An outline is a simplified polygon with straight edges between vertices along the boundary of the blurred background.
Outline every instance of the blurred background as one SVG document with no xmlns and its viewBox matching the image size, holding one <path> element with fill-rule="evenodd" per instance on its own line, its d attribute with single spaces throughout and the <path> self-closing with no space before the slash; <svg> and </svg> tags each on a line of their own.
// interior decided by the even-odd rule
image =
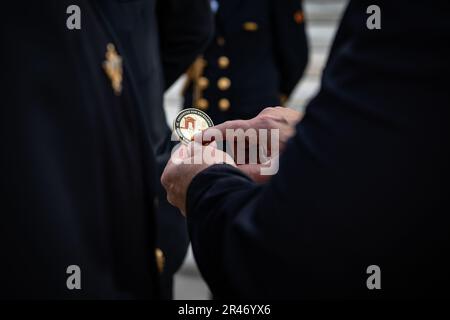
<svg viewBox="0 0 450 320">
<path fill-rule="evenodd" d="M 325 64 L 336 30 L 337 32 L 338 23 L 348 1 L 346 0 L 304 0 L 304 10 L 310 49 L 309 62 L 305 76 L 303 78 L 297 86 L 287 105 L 298 110 L 302 110 L 319 89 L 321 73 Z M 202 279 L 195 263 L 191 250 L 189 252 L 182 267 L 176 275 L 174 282 L 174 299 L 193 300 L 210 299 L 210 294 L 208 288 Z M 174 118 L 182 106 L 181 92 L 184 79 L 180 78 L 170 89 L 165 96 L 165 110 L 170 127 Z"/>
</svg>

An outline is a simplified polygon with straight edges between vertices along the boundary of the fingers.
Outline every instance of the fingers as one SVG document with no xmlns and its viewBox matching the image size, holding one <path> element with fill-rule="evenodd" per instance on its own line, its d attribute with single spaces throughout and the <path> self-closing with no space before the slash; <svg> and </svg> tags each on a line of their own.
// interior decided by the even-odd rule
<svg viewBox="0 0 450 320">
<path fill-rule="evenodd" d="M 213 141 L 224 140 L 233 142 L 238 137 L 245 134 L 248 129 L 253 129 L 257 130 L 262 129 L 279 129 L 286 136 L 290 136 L 296 124 L 301 119 L 303 114 L 293 109 L 282 107 L 271 107 L 263 109 L 257 117 L 249 120 L 235 120 L 222 123 L 197 134 L 194 138 L 197 141 L 205 145 Z M 233 130 L 234 134 L 231 136 L 227 135 L 227 130 Z M 237 133 L 237 129 L 241 129 Z"/>
<path fill-rule="evenodd" d="M 176 165 L 209 165 L 225 163 L 231 165 L 236 166 L 235 161 L 225 152 L 218 148 L 218 144 L 214 141 L 206 146 L 200 144 L 196 142 L 192 142 L 187 145 L 180 145 L 176 151 L 173 154 L 170 160 L 171 164 Z"/>
<path fill-rule="evenodd" d="M 175 172 L 176 168 L 173 168 L 177 165 L 171 160 L 169 160 L 162 174 L 160 179 L 161 183 L 166 190 L 168 191 L 172 189 L 172 182 L 173 176 L 177 173 Z"/>
<path fill-rule="evenodd" d="M 291 108 L 283 107 L 268 107 L 270 108 L 266 108 L 258 115 L 274 116 L 280 118 L 282 118 L 284 122 L 285 121 L 291 126 L 295 126 L 303 117 L 303 113 Z"/>
<path fill-rule="evenodd" d="M 212 165 L 225 163 L 231 165 L 236 166 L 233 160 L 229 155 L 222 151 L 215 148 L 215 142 L 208 146 L 203 146 L 194 142 L 187 145 L 179 145 L 177 149 L 173 154 L 166 166 L 161 178 L 161 182 L 167 192 L 167 199 L 169 203 L 178 208 L 184 215 L 186 211 L 186 202 L 187 190 L 193 178 L 200 172 Z"/>
<path fill-rule="evenodd" d="M 234 129 L 232 130 L 240 129 L 244 129 L 244 130 L 249 128 L 251 123 L 251 120 L 235 120 L 231 121 L 227 121 L 218 125 L 214 127 L 212 127 L 222 132 L 225 136 L 227 128 L 228 129 Z"/>
<path fill-rule="evenodd" d="M 227 140 L 227 130 L 232 130 L 243 129 L 244 131 L 252 127 L 252 120 L 234 120 L 232 121 L 228 121 L 207 129 L 200 133 L 194 136 L 195 141 L 201 141 L 204 145 L 213 142 L 211 141 Z"/>
</svg>

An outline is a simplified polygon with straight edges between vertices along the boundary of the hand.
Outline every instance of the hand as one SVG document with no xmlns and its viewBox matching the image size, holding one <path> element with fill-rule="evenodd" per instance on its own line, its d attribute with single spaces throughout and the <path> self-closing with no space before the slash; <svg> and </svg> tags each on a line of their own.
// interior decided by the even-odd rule
<svg viewBox="0 0 450 320">
<path fill-rule="evenodd" d="M 274 129 L 278 129 L 280 134 L 280 139 L 279 143 L 280 153 L 284 150 L 287 142 L 295 133 L 295 126 L 300 121 L 303 116 L 303 114 L 293 109 L 282 107 L 272 107 L 262 110 L 255 118 L 248 120 L 238 120 L 228 121 L 208 129 L 197 135 L 200 136 L 207 137 L 210 132 L 215 130 L 219 131 L 226 141 L 235 144 L 236 140 L 240 138 L 244 138 L 245 131 L 249 129 L 254 129 L 258 131 L 260 129 L 267 129 L 270 137 L 270 131 Z M 227 130 L 230 130 L 244 129 L 235 133 L 238 135 L 227 136 Z M 202 139 L 196 136 L 194 141 L 202 141 Z M 203 142 L 208 143 L 212 141 L 205 141 L 203 138 Z"/>
<path fill-rule="evenodd" d="M 217 133 L 233 146 L 234 150 L 233 154 L 237 167 L 257 182 L 266 182 L 270 177 L 270 175 L 261 175 L 261 169 L 265 167 L 270 167 L 274 161 L 278 161 L 279 155 L 285 148 L 287 142 L 295 133 L 295 126 L 301 119 L 303 114 L 293 109 L 281 107 L 266 108 L 255 118 L 248 120 L 240 120 L 228 121 L 209 129 L 195 137 L 196 142 L 209 143 L 208 137 L 210 136 L 214 139 Z M 271 133 L 273 129 L 279 129 L 279 139 L 275 148 L 272 144 Z M 246 142 L 243 146 L 246 150 L 241 150 L 241 155 L 245 153 L 245 162 L 243 158 L 238 159 L 239 154 L 238 150 L 239 140 Z M 256 150 L 257 156 L 257 161 L 249 161 L 250 150 Z M 257 135 L 257 139 L 249 139 L 248 133 L 250 129 L 254 129 Z M 262 132 L 260 129 L 267 129 L 265 137 L 261 136 Z M 227 136 L 227 130 L 233 130 L 233 134 Z M 265 140 L 267 143 L 260 143 Z"/>
<path fill-rule="evenodd" d="M 179 145 L 179 147 L 172 155 L 162 175 L 161 180 L 162 184 L 166 190 L 168 202 L 180 209 L 183 215 L 186 215 L 186 196 L 188 188 L 194 177 L 199 173 L 212 165 L 224 163 L 236 166 L 232 158 L 226 153 L 217 149 L 214 143 L 208 146 L 203 146 L 194 142 L 187 146 L 183 145 Z"/>
<path fill-rule="evenodd" d="M 263 163 L 237 165 L 237 168 L 247 175 L 249 177 L 256 183 L 266 183 L 278 170 L 279 156 L 276 156 Z M 264 174 L 264 170 L 270 172 Z"/>
</svg>

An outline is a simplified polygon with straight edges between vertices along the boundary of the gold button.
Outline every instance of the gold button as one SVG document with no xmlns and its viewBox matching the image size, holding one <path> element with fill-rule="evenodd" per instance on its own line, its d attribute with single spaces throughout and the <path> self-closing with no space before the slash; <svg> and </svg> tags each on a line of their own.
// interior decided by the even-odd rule
<svg viewBox="0 0 450 320">
<path fill-rule="evenodd" d="M 156 262 L 159 273 L 162 273 L 164 270 L 165 262 L 165 258 L 164 254 L 162 250 L 158 248 L 156 248 L 155 251 Z"/>
<path fill-rule="evenodd" d="M 224 37 L 218 37 L 217 40 L 217 44 L 222 47 L 224 46 L 226 42 Z"/>
<path fill-rule="evenodd" d="M 223 91 L 224 91 L 229 89 L 231 85 L 231 81 L 230 79 L 226 77 L 223 77 L 218 80 L 218 88 Z"/>
<path fill-rule="evenodd" d="M 284 106 L 288 100 L 288 96 L 284 94 L 280 94 L 280 102 L 282 106 Z"/>
<path fill-rule="evenodd" d="M 225 69 L 229 67 L 230 63 L 230 62 L 229 58 L 225 56 L 221 56 L 218 60 L 218 64 L 221 69 Z"/>
<path fill-rule="evenodd" d="M 208 78 L 204 77 L 202 77 L 198 79 L 198 83 L 199 87 L 203 90 L 207 88 L 209 86 L 209 82 Z"/>
<path fill-rule="evenodd" d="M 222 99 L 220 100 L 219 101 L 219 109 L 222 111 L 227 111 L 230 107 L 231 105 L 229 100 L 227 99 Z"/>
<path fill-rule="evenodd" d="M 205 110 L 208 109 L 209 105 L 209 104 L 208 100 L 204 99 L 204 98 L 200 99 L 199 99 L 196 104 L 196 107 L 201 110 Z"/>
<path fill-rule="evenodd" d="M 254 22 L 245 22 L 243 25 L 244 30 L 251 32 L 254 32 L 258 30 L 259 28 L 258 24 Z"/>
<path fill-rule="evenodd" d="M 298 24 L 299 24 L 303 23 L 304 19 L 304 15 L 302 11 L 300 10 L 299 10 L 294 13 L 294 21 Z"/>
</svg>

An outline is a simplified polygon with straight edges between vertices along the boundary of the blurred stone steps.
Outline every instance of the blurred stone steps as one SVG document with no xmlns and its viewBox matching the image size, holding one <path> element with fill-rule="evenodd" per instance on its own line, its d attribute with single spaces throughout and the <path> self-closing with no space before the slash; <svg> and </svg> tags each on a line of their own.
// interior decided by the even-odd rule
<svg viewBox="0 0 450 320">
<path fill-rule="evenodd" d="M 327 23 L 328 22 L 336 23 L 340 18 L 340 13 L 342 13 L 347 3 L 347 0 L 304 0 L 304 9 L 307 14 L 307 21 L 314 21 L 314 23 L 319 24 L 323 22 Z"/>
</svg>

